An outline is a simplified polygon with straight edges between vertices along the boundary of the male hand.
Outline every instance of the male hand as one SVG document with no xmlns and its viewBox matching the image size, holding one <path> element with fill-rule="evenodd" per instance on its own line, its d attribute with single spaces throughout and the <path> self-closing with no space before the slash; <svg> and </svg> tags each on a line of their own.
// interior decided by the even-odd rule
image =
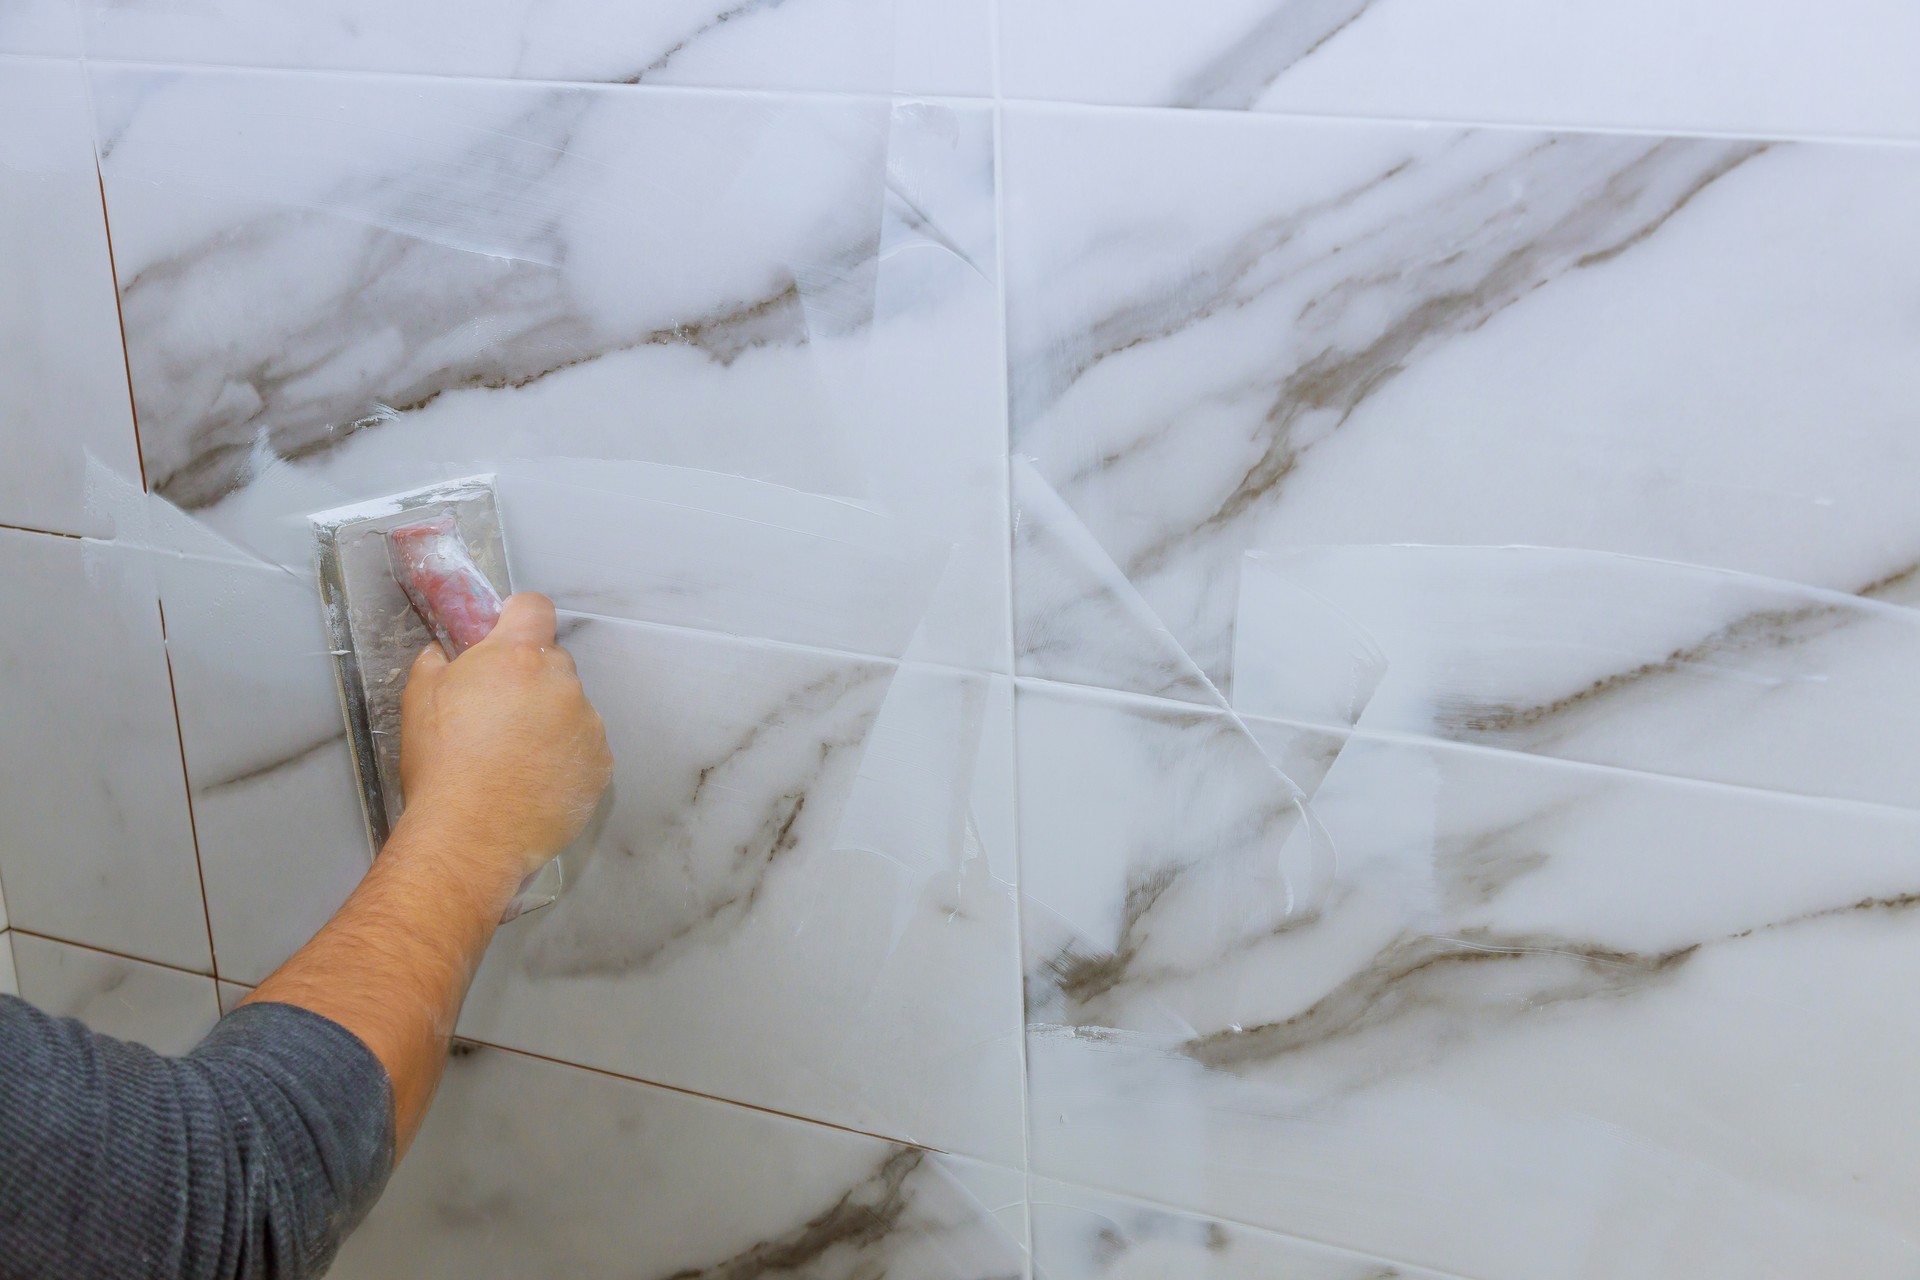
<svg viewBox="0 0 1920 1280">
<path fill-rule="evenodd" d="M 534 592 L 509 597 L 493 632 L 450 663 L 438 646 L 428 646 L 414 662 L 403 697 L 400 765 L 408 818 L 444 824 L 462 847 L 482 857 L 487 870 L 498 870 L 508 896 L 523 878 L 561 852 L 585 826 L 609 782 L 612 763 L 601 718 L 587 700 L 571 656 L 555 642 L 556 618 L 552 601 Z"/>
</svg>

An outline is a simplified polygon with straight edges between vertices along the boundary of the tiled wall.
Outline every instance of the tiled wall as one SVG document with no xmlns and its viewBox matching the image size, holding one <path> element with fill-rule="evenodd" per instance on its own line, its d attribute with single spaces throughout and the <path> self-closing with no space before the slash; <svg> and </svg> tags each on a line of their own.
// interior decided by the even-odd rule
<svg viewBox="0 0 1920 1280">
<path fill-rule="evenodd" d="M 1920 11 L 1898 0 L 1744 7 L 1722 0 L 1577 6 L 1525 0 L 855 0 L 443 3 L 19 0 L 0 10 L 0 515 L 0 961 L 41 1005 L 169 1050 L 186 1046 L 327 918 L 368 858 L 307 549 L 308 512 L 478 471 L 498 475 L 518 582 L 551 593 L 617 751 L 615 795 L 558 904 L 503 929 L 479 978 L 432 1121 L 338 1275 L 525 1276 L 1610 1280 L 1915 1275 L 1920 996 L 1920 444 Z"/>
</svg>

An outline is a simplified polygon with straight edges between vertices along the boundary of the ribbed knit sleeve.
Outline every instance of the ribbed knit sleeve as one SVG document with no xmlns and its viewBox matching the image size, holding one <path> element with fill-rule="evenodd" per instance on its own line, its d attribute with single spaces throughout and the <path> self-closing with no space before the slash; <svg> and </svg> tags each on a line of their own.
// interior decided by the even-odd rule
<svg viewBox="0 0 1920 1280">
<path fill-rule="evenodd" d="M 191 1052 L 178 1059 L 92 1032 L 71 1019 L 53 1019 L 13 997 L 0 997 L 0 1280 L 304 1280 L 324 1274 L 344 1237 L 370 1210 L 392 1169 L 394 1133 L 390 1082 L 381 1064 L 358 1038 L 328 1019 L 291 1005 L 247 1004 L 228 1016 Z"/>
</svg>

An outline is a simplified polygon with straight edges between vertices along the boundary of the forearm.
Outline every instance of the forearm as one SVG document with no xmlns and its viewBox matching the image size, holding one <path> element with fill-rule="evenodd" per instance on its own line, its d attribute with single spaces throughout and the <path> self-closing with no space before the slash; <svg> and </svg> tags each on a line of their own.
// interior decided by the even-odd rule
<svg viewBox="0 0 1920 1280">
<path fill-rule="evenodd" d="M 404 1152 L 419 1127 L 440 1078 L 453 1028 L 474 972 L 515 886 L 498 875 L 499 857 L 479 857 L 479 835 L 457 816 L 423 809 L 406 813 L 362 882 L 323 930 L 255 990 L 248 1001 L 288 1003 L 329 1018 L 361 1039 L 386 1068 L 392 1084 L 397 1155 Z"/>
</svg>

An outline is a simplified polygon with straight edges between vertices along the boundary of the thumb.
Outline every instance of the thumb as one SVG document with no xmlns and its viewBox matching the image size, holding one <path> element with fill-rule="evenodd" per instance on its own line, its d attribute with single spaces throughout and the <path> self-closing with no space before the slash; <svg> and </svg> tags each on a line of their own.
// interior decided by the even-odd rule
<svg viewBox="0 0 1920 1280">
<path fill-rule="evenodd" d="M 437 643 L 430 643 L 423 648 L 412 663 L 402 699 L 412 696 L 416 688 L 424 691 L 432 686 L 449 663 L 443 651 Z"/>
<path fill-rule="evenodd" d="M 543 648 L 552 647 L 556 642 L 557 621 L 555 607 L 549 598 L 539 593 L 523 592 L 509 597 L 504 604 L 499 618 L 492 631 L 482 643 L 502 642 L 531 644 Z"/>
</svg>

